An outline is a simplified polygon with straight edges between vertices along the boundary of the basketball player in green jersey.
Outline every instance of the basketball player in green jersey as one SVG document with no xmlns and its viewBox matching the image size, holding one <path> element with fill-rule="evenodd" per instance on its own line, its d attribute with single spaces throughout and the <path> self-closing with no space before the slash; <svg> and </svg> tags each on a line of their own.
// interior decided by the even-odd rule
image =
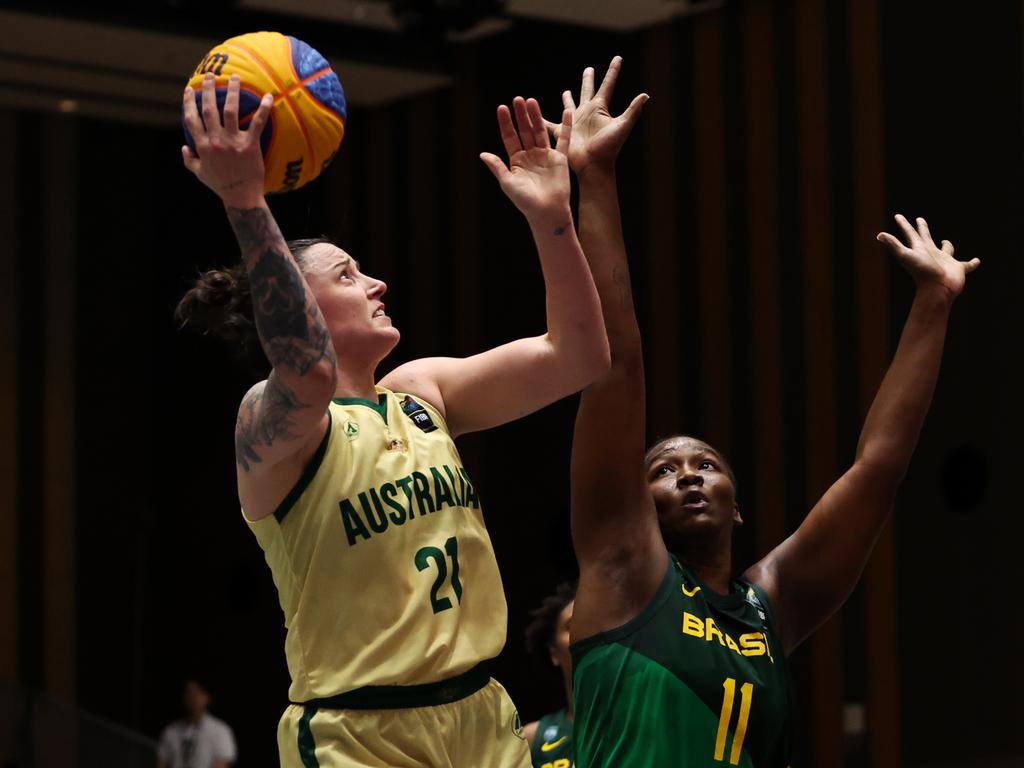
<svg viewBox="0 0 1024 768">
<path fill-rule="evenodd" d="M 278 740 L 282 766 L 527 766 L 530 760 L 518 716 L 505 691 L 478 666 L 500 652 L 506 635 L 506 609 L 501 582 L 476 493 L 451 439 L 521 417 L 584 386 L 608 368 L 608 350 L 596 290 L 575 233 L 569 203 L 568 144 L 572 113 L 564 112 L 563 140 L 552 149 L 537 102 L 519 98 L 497 112 L 508 163 L 486 153 L 480 156 L 531 226 L 547 288 L 547 332 L 464 359 L 433 358 L 410 361 L 376 382 L 375 369 L 400 338 L 383 307 L 386 284 L 363 273 L 355 258 L 327 242 L 305 243 L 291 254 L 265 202 L 259 138 L 272 102 L 265 96 L 247 131 L 238 129 L 238 78 L 231 80 L 221 121 L 210 75 L 203 84 L 202 120 L 190 88 L 184 93 L 184 119 L 195 140 L 196 152 L 183 148 L 185 166 L 220 196 L 240 245 L 244 269 L 204 276 L 178 308 L 185 320 L 221 313 L 224 327 L 236 336 L 251 321 L 230 310 L 251 301 L 256 330 L 273 372 L 242 398 L 235 432 L 238 488 L 243 514 L 264 550 L 284 609 L 291 702 L 280 722 Z"/>
<path fill-rule="evenodd" d="M 645 396 L 641 342 L 632 301 L 616 191 L 615 160 L 647 97 L 638 95 L 621 116 L 611 117 L 608 107 L 621 61 L 615 58 L 596 94 L 592 69 L 585 70 L 578 107 L 566 91 L 565 107 L 576 109 L 569 161 L 580 182 L 580 235 L 599 290 L 612 353 L 612 371 L 583 392 L 577 418 L 572 457 L 572 533 L 581 571 L 571 628 L 574 671 L 576 761 L 579 768 L 690 766 L 786 766 L 791 707 L 785 666 L 787 655 L 841 606 L 854 587 L 890 511 L 928 408 L 938 373 L 950 308 L 978 261 L 958 262 L 948 241 L 936 246 L 923 219 L 915 227 L 897 215 L 906 245 L 887 233 L 877 236 L 912 276 L 918 288 L 894 358 L 867 416 L 853 464 L 820 499 L 794 533 L 738 578 L 732 575 L 731 542 L 733 527 L 742 523 L 732 473 L 724 458 L 707 443 L 685 435 L 662 440 L 645 453 Z M 677 354 L 677 350 L 654 350 L 654 354 Z"/>
<path fill-rule="evenodd" d="M 569 649 L 570 623 L 573 609 L 575 589 L 567 583 L 562 583 L 557 586 L 555 593 L 546 597 L 538 608 L 531 612 L 532 621 L 526 628 L 526 643 L 528 652 L 537 657 L 545 657 L 560 671 L 565 696 L 566 706 L 525 725 L 524 734 L 529 745 L 534 768 L 573 768 L 573 751 L 572 667 Z"/>
</svg>

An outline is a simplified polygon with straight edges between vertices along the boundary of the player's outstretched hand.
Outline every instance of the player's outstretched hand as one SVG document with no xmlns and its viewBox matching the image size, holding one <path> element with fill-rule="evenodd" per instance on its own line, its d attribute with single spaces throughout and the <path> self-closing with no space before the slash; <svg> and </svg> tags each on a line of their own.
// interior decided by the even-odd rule
<svg viewBox="0 0 1024 768">
<path fill-rule="evenodd" d="M 587 67 L 583 73 L 578 106 L 574 102 L 570 90 L 562 94 L 564 108 L 573 111 L 573 134 L 568 156 L 571 169 L 578 175 L 592 165 L 612 166 L 622 146 L 632 129 L 649 97 L 645 92 L 637 95 L 623 112 L 615 118 L 610 114 L 609 107 L 622 62 L 621 56 L 614 56 L 598 90 L 594 91 L 595 73 L 593 67 Z M 561 141 L 561 125 L 547 122 L 547 128 Z"/>
<path fill-rule="evenodd" d="M 193 89 L 186 86 L 183 98 L 183 113 L 185 124 L 194 141 L 195 150 L 182 146 L 184 165 L 220 197 L 229 207 L 253 207 L 263 198 L 264 168 L 260 143 L 260 137 L 271 110 L 273 100 L 270 94 L 265 94 L 246 131 L 239 127 L 239 100 L 240 80 L 237 75 L 231 77 L 223 110 L 223 123 L 217 107 L 215 76 L 211 72 L 205 76 L 202 87 L 202 116 L 198 111 Z"/>
<path fill-rule="evenodd" d="M 980 265 L 980 260 L 976 257 L 967 262 L 954 259 L 954 246 L 949 240 L 943 240 L 940 247 L 934 243 L 926 221 L 920 217 L 916 219 L 916 230 L 904 216 L 897 214 L 895 219 L 903 233 L 906 245 L 893 235 L 884 232 L 877 234 L 877 240 L 885 244 L 912 276 L 919 290 L 923 288 L 934 288 L 943 290 L 951 301 L 963 291 L 967 275 Z"/>
<path fill-rule="evenodd" d="M 497 155 L 482 152 L 480 158 L 497 179 L 504 193 L 528 219 L 541 215 L 556 214 L 560 216 L 569 208 L 570 183 L 567 154 L 572 132 L 572 112 L 565 110 L 560 128 L 560 137 L 555 147 L 551 147 L 547 130 L 537 100 L 517 97 L 513 100 L 514 120 L 506 104 L 499 106 L 497 112 L 498 125 L 508 158 L 507 166 Z"/>
</svg>

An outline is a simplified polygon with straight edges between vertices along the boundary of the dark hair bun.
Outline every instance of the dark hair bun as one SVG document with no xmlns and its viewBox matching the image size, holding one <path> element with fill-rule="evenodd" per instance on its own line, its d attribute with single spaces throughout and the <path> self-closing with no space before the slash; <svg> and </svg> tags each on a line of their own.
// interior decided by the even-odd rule
<svg viewBox="0 0 1024 768">
<path fill-rule="evenodd" d="M 253 317 L 250 286 L 246 272 L 242 264 L 225 268 L 209 270 L 201 274 L 192 288 L 183 297 L 175 309 L 175 318 L 181 328 L 190 328 L 204 335 L 211 335 L 235 347 L 248 362 L 261 366 L 266 365 Z"/>
</svg>

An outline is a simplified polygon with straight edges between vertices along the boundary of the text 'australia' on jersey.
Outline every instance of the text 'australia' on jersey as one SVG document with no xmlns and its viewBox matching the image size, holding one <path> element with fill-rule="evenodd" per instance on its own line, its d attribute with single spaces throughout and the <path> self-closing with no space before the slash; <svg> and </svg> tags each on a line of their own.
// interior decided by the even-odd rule
<svg viewBox="0 0 1024 768">
<path fill-rule="evenodd" d="M 479 499 L 440 414 L 426 402 L 378 387 L 378 402 L 355 398 L 337 398 L 330 404 L 328 433 L 303 476 L 275 514 L 250 525 L 264 551 L 276 583 L 287 626 L 286 655 L 292 680 L 289 697 L 296 702 L 332 696 L 367 685 L 413 685 L 450 678 L 501 652 L 506 632 L 506 603 L 492 547 L 483 520 Z"/>
</svg>

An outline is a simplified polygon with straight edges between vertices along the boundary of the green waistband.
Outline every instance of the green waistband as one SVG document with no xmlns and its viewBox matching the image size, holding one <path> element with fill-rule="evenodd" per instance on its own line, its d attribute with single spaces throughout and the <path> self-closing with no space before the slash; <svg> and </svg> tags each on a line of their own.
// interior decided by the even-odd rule
<svg viewBox="0 0 1024 768">
<path fill-rule="evenodd" d="M 306 701 L 299 705 L 321 709 L 354 709 L 358 710 L 381 709 L 399 709 L 435 706 L 460 700 L 482 689 L 490 681 L 490 675 L 483 665 L 478 665 L 468 671 L 452 678 L 431 683 L 405 686 L 367 686 L 329 697 Z"/>
</svg>

